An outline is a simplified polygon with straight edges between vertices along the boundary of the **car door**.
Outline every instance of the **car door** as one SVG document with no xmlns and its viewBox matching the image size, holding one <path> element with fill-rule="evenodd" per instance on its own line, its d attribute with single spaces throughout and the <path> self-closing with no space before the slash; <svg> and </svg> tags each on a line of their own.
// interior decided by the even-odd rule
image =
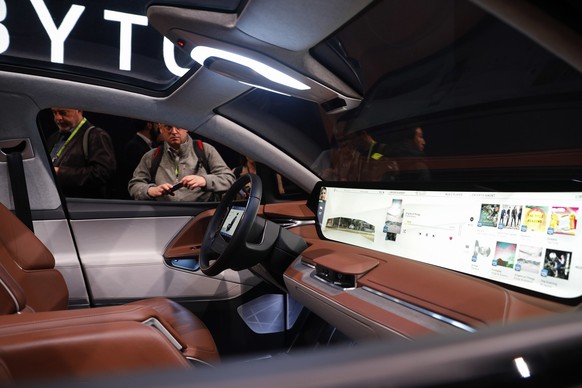
<svg viewBox="0 0 582 388">
<path fill-rule="evenodd" d="M 163 296 L 188 301 L 226 300 L 238 297 L 260 282 L 248 271 L 227 271 L 214 277 L 205 276 L 196 268 L 183 268 L 184 259 L 196 261 L 205 226 L 217 202 L 179 203 L 175 202 L 135 201 L 115 192 L 110 199 L 56 197 L 55 201 L 63 211 L 56 220 L 37 220 L 36 233 L 55 255 L 57 269 L 62 271 L 69 285 L 71 305 L 103 305 L 127 302 L 131 300 Z M 131 126 L 127 126 L 127 119 L 109 115 L 84 112 L 94 124 L 105 129 L 110 134 L 116 150 L 122 150 L 127 138 L 134 133 Z M 178 258 L 163 256 L 169 244 L 187 225 L 190 230 L 194 230 L 191 252 Z M 50 113 L 45 110 L 38 113 L 39 131 L 38 136 L 45 137 L 55 129 Z M 118 168 L 123 162 L 123 154 L 117 151 Z M 43 148 L 35 151 L 39 157 L 47 156 Z M 127 189 L 127 180 L 120 184 L 119 192 Z M 53 180 L 51 190 L 58 190 Z M 232 160 L 232 150 L 228 154 Z M 50 176 L 50 166 L 46 174 Z"/>
<path fill-rule="evenodd" d="M 228 271 L 215 277 L 209 277 L 196 270 L 185 271 L 176 266 L 170 266 L 172 258 L 165 260 L 164 253 L 172 239 L 187 225 L 193 221 L 205 225 L 214 204 L 166 204 L 137 202 L 130 201 L 66 199 L 66 205 L 68 210 L 71 231 L 92 300 L 94 305 L 118 303 L 137 299 L 163 296 L 188 300 L 214 300 L 229 299 L 239 296 L 259 281 L 248 271 L 237 272 Z M 198 227 L 192 243 L 192 253 L 187 257 L 181 256 L 180 259 L 190 258 L 197 261 L 197 248 L 202 241 L 203 227 Z M 55 252 L 58 264 L 61 252 Z"/>
</svg>

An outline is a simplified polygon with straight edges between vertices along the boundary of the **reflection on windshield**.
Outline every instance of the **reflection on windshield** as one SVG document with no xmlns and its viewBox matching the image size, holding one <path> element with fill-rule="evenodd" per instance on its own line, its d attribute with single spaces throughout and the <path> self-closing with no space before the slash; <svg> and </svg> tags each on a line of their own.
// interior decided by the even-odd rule
<svg viewBox="0 0 582 388">
<path fill-rule="evenodd" d="M 323 151 L 310 167 L 325 180 L 338 181 L 390 181 L 410 179 L 420 181 L 430 181 L 430 172 L 426 163 L 424 151 L 426 142 L 422 125 L 419 121 L 411 120 L 404 123 L 401 128 L 392 132 L 385 143 L 375 140 L 366 130 L 350 132 L 350 121 L 341 120 L 335 125 L 332 141 L 332 147 L 328 150 Z"/>
<path fill-rule="evenodd" d="M 352 68 L 361 84 L 353 87 L 363 92 L 364 100 L 358 109 L 338 117 L 322 119 L 329 144 L 307 164 L 323 179 L 342 181 L 456 181 L 479 180 L 547 180 L 580 178 L 582 134 L 577 128 L 582 118 L 581 100 L 582 78 L 579 72 L 528 38 L 469 3 L 440 2 L 417 10 L 417 19 L 403 24 L 397 16 L 401 10 L 386 2 L 380 2 L 325 42 L 342 46 L 344 59 Z M 413 8 L 421 5 L 411 2 Z"/>
<path fill-rule="evenodd" d="M 260 91 L 254 91 L 219 108 L 221 114 L 251 129 L 262 137 L 279 146 L 324 180 L 389 182 L 412 181 L 444 182 L 523 181 L 558 181 L 582 178 L 582 132 L 578 128 L 582 118 L 582 77 L 580 72 L 532 40 L 468 2 L 443 1 L 435 2 L 406 2 L 407 7 L 399 7 L 393 2 L 386 1 L 377 3 L 311 50 L 312 55 L 364 96 L 357 109 L 330 115 L 315 103 Z M 405 17 L 405 13 L 414 14 L 415 18 Z"/>
</svg>

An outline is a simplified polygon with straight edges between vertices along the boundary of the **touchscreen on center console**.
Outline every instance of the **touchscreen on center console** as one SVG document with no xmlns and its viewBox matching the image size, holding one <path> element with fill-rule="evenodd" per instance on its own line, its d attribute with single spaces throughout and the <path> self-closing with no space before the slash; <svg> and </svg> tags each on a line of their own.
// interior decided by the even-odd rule
<svg viewBox="0 0 582 388">
<path fill-rule="evenodd" d="M 324 195 L 319 195 L 317 211 L 318 224 L 322 235 L 326 238 L 384 252 L 562 298 L 582 297 L 582 233 L 577 224 L 582 210 L 582 192 L 524 192 L 388 190 L 326 186 Z"/>
</svg>

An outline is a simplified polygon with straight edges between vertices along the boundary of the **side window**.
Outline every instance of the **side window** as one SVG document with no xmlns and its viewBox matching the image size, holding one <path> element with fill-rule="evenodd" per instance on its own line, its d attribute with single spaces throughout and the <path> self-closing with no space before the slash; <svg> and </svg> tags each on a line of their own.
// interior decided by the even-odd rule
<svg viewBox="0 0 582 388">
<path fill-rule="evenodd" d="M 260 176 L 263 186 L 263 198 L 268 203 L 282 201 L 307 200 L 309 194 L 294 183 L 279 173 L 264 165 L 258 164 L 255 172 Z"/>
<path fill-rule="evenodd" d="M 283 200 L 303 200 L 308 198 L 308 194 L 302 189 L 294 183 L 280 174 L 276 174 L 277 188 L 276 193 L 276 197 Z"/>
<path fill-rule="evenodd" d="M 65 197 L 96 198 L 129 198 L 120 188 L 119 162 L 122 158 L 123 147 L 133 133 L 132 119 L 108 115 L 104 115 L 67 108 L 54 108 L 44 110 L 39 113 L 37 120 L 45 141 L 45 148 L 53 164 L 58 185 Z"/>
<path fill-rule="evenodd" d="M 141 159 L 145 153 L 161 144 L 160 128 L 153 128 L 154 123 L 123 117 L 63 108 L 54 108 L 41 111 L 38 116 L 38 123 L 45 140 L 45 147 L 54 166 L 58 185 L 65 197 L 72 197 L 106 199 L 133 199 L 128 190 L 128 183 Z M 234 170 L 239 164 L 240 158 L 239 154 L 222 145 L 207 139 L 196 137 L 212 147 L 224 161 L 228 170 Z"/>
<path fill-rule="evenodd" d="M 237 179 L 242 175 L 248 172 L 255 173 L 261 178 L 263 186 L 263 197 L 265 201 L 269 203 L 284 200 L 294 200 L 307 199 L 308 195 L 305 191 L 283 176 L 262 163 L 257 162 L 244 156 L 240 156 L 238 164 L 233 170 L 234 174 Z"/>
</svg>

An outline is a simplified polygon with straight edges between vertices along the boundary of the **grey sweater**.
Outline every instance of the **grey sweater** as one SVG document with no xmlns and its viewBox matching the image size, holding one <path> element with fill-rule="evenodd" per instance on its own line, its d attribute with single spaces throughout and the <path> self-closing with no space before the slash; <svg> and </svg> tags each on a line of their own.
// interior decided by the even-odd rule
<svg viewBox="0 0 582 388">
<path fill-rule="evenodd" d="M 179 153 L 173 153 L 165 142 L 161 151 L 163 155 L 153 183 L 150 174 L 150 170 L 156 149 L 148 151 L 142 158 L 135 170 L 132 178 L 128 184 L 129 194 L 136 200 L 153 199 L 147 195 L 148 188 L 165 183 L 175 184 L 188 175 L 198 175 L 204 177 L 207 183 L 207 187 L 191 189 L 182 188 L 174 192 L 174 196 L 166 195 L 155 199 L 165 201 L 208 201 L 213 199 L 213 192 L 223 192 L 229 189 L 235 179 L 234 175 L 215 148 L 207 143 L 203 143 L 204 152 L 207 158 L 210 171 L 206 171 L 199 161 L 193 148 L 196 144 L 188 137 L 186 142 L 180 145 Z"/>
</svg>

